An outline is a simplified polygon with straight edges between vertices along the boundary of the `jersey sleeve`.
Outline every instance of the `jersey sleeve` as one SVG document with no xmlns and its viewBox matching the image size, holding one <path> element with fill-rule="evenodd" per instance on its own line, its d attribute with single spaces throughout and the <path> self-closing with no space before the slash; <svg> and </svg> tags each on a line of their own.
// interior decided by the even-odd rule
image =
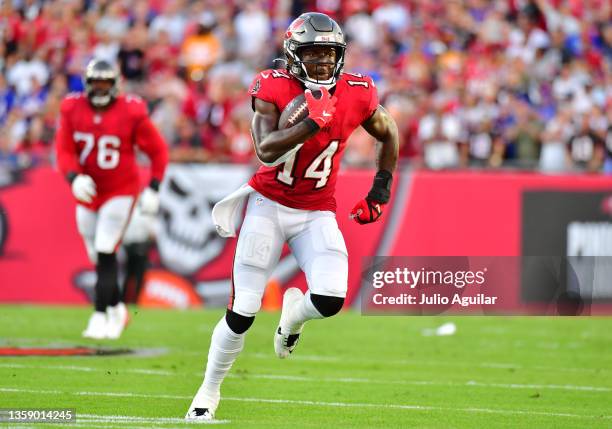
<svg viewBox="0 0 612 429">
<path fill-rule="evenodd" d="M 253 99 L 257 98 L 273 104 L 278 105 L 277 95 L 279 90 L 278 85 L 279 79 L 273 77 L 273 73 L 279 71 L 271 70 L 266 70 L 259 73 L 254 79 L 249 88 L 249 93 Z"/>
<path fill-rule="evenodd" d="M 377 108 L 379 104 L 378 94 L 377 93 L 377 89 L 373 81 L 370 77 L 365 77 L 365 80 L 368 84 L 369 91 L 367 103 L 367 107 L 364 113 L 364 116 L 362 122 L 370 118 L 373 114 Z"/>
<path fill-rule="evenodd" d="M 71 99 L 64 99 L 61 104 L 60 109 L 60 113 L 58 126 L 55 138 L 55 144 L 58 168 L 64 176 L 71 172 L 78 173 L 83 171 L 78 159 L 78 149 L 76 143 L 73 138 L 73 132 L 70 120 L 70 116 L 74 110 L 71 108 L 73 104 Z"/>
<path fill-rule="evenodd" d="M 135 125 L 135 144 L 147 155 L 151 162 L 151 178 L 161 182 L 168 162 L 168 148 L 162 136 L 150 119 L 143 102 L 143 107 L 138 116 L 135 120 L 137 121 Z"/>
</svg>

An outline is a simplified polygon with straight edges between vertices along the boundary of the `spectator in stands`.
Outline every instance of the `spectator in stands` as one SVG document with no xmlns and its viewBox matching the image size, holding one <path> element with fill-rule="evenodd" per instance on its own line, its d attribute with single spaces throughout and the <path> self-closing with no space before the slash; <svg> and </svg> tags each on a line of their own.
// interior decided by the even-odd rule
<svg viewBox="0 0 612 429">
<path fill-rule="evenodd" d="M 178 46 L 182 43 L 187 19 L 184 15 L 183 9 L 185 5 L 185 2 L 181 0 L 168 0 L 165 4 L 163 12 L 152 20 L 150 27 L 150 34 L 154 39 L 160 31 L 167 31 L 169 35 L 170 43 L 175 46 Z"/>
<path fill-rule="evenodd" d="M 188 78 L 194 81 L 202 80 L 206 71 L 222 57 L 222 45 L 213 31 L 217 23 L 216 18 L 212 12 L 206 11 L 199 16 L 195 33 L 186 37 L 181 48 L 181 56 L 182 62 L 185 67 Z"/>
<path fill-rule="evenodd" d="M 599 170 L 603 164 L 604 154 L 604 141 L 592 128 L 590 115 L 585 114 L 577 120 L 576 131 L 570 138 L 567 143 L 568 158 L 570 164 L 574 170 L 582 171 L 595 172 Z"/>
<path fill-rule="evenodd" d="M 542 123 L 538 120 L 537 113 L 530 107 L 528 103 L 517 98 L 513 98 L 510 102 L 510 107 L 514 113 L 513 124 L 505 130 L 504 137 L 506 144 L 508 147 L 506 158 L 512 161 L 514 165 L 521 168 L 534 169 L 537 165 L 540 154 L 540 136 L 542 129 Z"/>
<path fill-rule="evenodd" d="M 604 173 L 608 175 L 612 175 L 612 97 L 607 104 L 606 113 L 607 111 L 607 121 L 608 127 L 605 133 L 605 154 Z"/>
<path fill-rule="evenodd" d="M 501 137 L 495 133 L 493 126 L 493 121 L 484 119 L 476 124 L 475 128 L 472 129 L 467 139 L 467 144 L 460 146 L 461 152 L 461 165 L 469 165 L 473 167 L 499 167 L 502 163 L 505 150 L 505 146 Z"/>
<path fill-rule="evenodd" d="M 559 149 L 579 132 L 566 119 L 590 115 L 590 129 L 604 141 L 611 122 L 608 113 L 612 96 L 612 6 L 609 1 L 508 0 L 439 2 L 432 0 L 366 0 L 265 2 L 237 0 L 232 2 L 183 0 L 85 1 L 48 0 L 27 2 L 2 2 L 0 9 L 0 125 L 4 131 L 3 150 L 9 152 L 30 145 L 32 118 L 43 118 L 45 133 L 53 131 L 58 98 L 68 91 L 81 91 L 83 68 L 94 55 L 120 62 L 125 89 L 145 97 L 168 142 L 182 142 L 200 137 L 200 146 L 181 158 L 208 159 L 243 162 L 248 153 L 242 129 L 245 120 L 241 96 L 257 70 L 273 66 L 273 59 L 279 56 L 282 33 L 292 18 L 306 9 L 329 13 L 340 22 L 350 39 L 345 70 L 367 74 L 375 80 L 382 104 L 395 114 L 402 129 L 402 155 L 416 165 L 442 166 L 476 164 L 492 167 L 507 166 L 562 171 Z M 372 161 L 373 153 L 359 150 L 361 140 L 356 133 L 354 152 L 347 155 L 347 166 L 358 167 Z M 63 94 L 52 94 L 57 78 L 67 80 Z M 490 139 L 484 136 L 497 136 L 490 151 L 482 150 Z M 190 88 L 196 80 L 200 86 L 195 99 Z M 454 141 L 443 150 L 438 149 L 443 142 Z M 429 107 L 442 97 L 442 106 Z M 447 125 L 434 128 L 437 119 Z M 451 148 L 465 142 L 458 152 Z"/>
<path fill-rule="evenodd" d="M 460 166 L 459 145 L 465 142 L 465 137 L 459 116 L 454 112 L 450 111 L 450 107 L 443 97 L 439 96 L 434 98 L 431 108 L 431 112 L 422 118 L 419 124 L 418 134 L 423 150 L 425 165 L 429 168 L 434 169 L 455 168 Z"/>
<path fill-rule="evenodd" d="M 572 113 L 570 108 L 566 108 L 560 109 L 555 117 L 547 123 L 541 135 L 542 147 L 539 162 L 539 170 L 545 173 L 560 173 L 568 170 L 566 155 L 566 143 L 572 136 L 574 132 L 574 128 L 571 122 Z"/>
<path fill-rule="evenodd" d="M 35 83 L 45 85 L 49 79 L 49 72 L 45 63 L 40 57 L 40 52 L 36 51 L 33 52 L 24 48 L 17 53 L 17 61 L 7 70 L 6 75 L 8 83 L 14 87 L 18 96 L 26 96 L 33 91 Z"/>
<path fill-rule="evenodd" d="M 267 64 L 261 64 L 261 52 L 265 51 L 271 35 L 271 24 L 270 19 L 261 1 L 245 1 L 243 9 L 237 14 L 234 20 L 234 26 L 237 37 L 237 53 L 240 58 L 257 67 L 266 67 Z"/>
<path fill-rule="evenodd" d="M 146 72 L 145 53 L 147 45 L 147 32 L 146 27 L 140 26 L 133 26 L 127 33 L 123 39 L 118 54 L 118 62 L 120 66 L 121 73 L 128 86 L 124 89 L 130 92 L 142 92 L 137 86 L 142 83 L 146 76 Z"/>
</svg>

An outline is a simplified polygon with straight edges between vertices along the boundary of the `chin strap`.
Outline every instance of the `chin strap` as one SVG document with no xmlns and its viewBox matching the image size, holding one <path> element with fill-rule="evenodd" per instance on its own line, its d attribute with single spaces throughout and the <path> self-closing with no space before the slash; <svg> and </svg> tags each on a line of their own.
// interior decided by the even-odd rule
<svg viewBox="0 0 612 429">
<path fill-rule="evenodd" d="M 329 84 L 324 84 L 311 82 L 307 80 L 303 82 L 306 88 L 311 90 L 312 91 L 320 91 L 321 88 L 326 88 L 324 89 L 331 90 L 336 84 L 336 82 Z"/>
<path fill-rule="evenodd" d="M 112 96 L 109 94 L 103 96 L 99 95 L 95 95 L 90 98 L 91 104 L 96 107 L 104 107 L 108 105 L 112 102 Z"/>
</svg>

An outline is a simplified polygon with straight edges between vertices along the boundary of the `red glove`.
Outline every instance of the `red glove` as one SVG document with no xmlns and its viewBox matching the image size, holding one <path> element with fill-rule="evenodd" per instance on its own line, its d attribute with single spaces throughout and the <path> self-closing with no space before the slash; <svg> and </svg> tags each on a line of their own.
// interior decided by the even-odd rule
<svg viewBox="0 0 612 429">
<path fill-rule="evenodd" d="M 362 224 L 366 224 L 374 222 L 378 220 L 382 215 L 385 204 L 372 200 L 365 198 L 357 203 L 357 204 L 350 213 L 350 218 L 354 219 L 357 223 Z"/>
<path fill-rule="evenodd" d="M 385 204 L 389 201 L 392 181 L 392 173 L 385 170 L 379 170 L 376 175 L 371 189 L 366 198 L 360 201 L 353 209 L 350 214 L 350 218 L 354 219 L 358 224 L 365 224 L 375 222 L 381 217 Z"/>
<path fill-rule="evenodd" d="M 321 95 L 318 99 L 314 97 L 309 89 L 305 91 L 305 96 L 309 113 L 308 118 L 312 119 L 321 129 L 332 120 L 335 110 L 335 106 L 337 99 L 334 95 L 333 97 L 326 88 L 321 88 Z"/>
</svg>

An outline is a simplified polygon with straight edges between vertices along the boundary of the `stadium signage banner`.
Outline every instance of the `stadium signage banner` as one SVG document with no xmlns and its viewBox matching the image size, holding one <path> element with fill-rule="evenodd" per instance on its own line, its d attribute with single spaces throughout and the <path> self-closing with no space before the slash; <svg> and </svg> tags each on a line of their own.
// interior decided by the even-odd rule
<svg viewBox="0 0 612 429">
<path fill-rule="evenodd" d="M 366 226 L 357 224 L 347 216 L 359 196 L 367 193 L 371 185 L 373 171 L 342 171 L 337 184 L 337 219 L 349 252 L 349 286 L 346 304 L 360 309 L 364 304 L 364 298 L 379 294 L 427 292 L 428 309 L 418 308 L 416 314 L 437 313 L 439 309 L 458 308 L 460 312 L 505 314 L 525 311 L 524 304 L 537 305 L 537 299 L 528 299 L 520 276 L 525 264 L 520 255 L 550 258 L 542 263 L 561 264 L 549 257 L 583 256 L 586 249 L 595 256 L 606 254 L 607 244 L 597 238 L 607 236 L 611 229 L 609 196 L 612 192 L 612 179 L 600 176 L 544 176 L 535 174 L 456 172 L 403 172 L 395 175 L 392 199 L 380 221 Z M 219 239 L 214 230 L 209 212 L 215 202 L 247 180 L 252 171 L 247 165 L 172 165 L 162 188 L 162 211 L 158 227 L 158 245 L 151 255 L 151 267 L 140 302 L 144 305 L 183 308 L 197 306 L 221 307 L 227 304 L 236 239 Z M 0 259 L 0 302 L 85 303 L 90 299 L 96 277 L 77 231 L 74 218 L 75 205 L 65 180 L 50 167 L 42 166 L 24 172 L 19 180 L 0 189 L 0 204 L 3 208 L 6 240 Z M 287 286 L 307 287 L 304 277 L 289 250 L 285 249 L 269 283 L 263 308 L 278 309 L 282 292 Z M 436 286 L 373 287 L 374 281 L 386 281 L 392 276 L 420 276 L 431 267 L 454 272 L 453 276 L 434 274 Z M 378 279 L 365 277 L 371 267 L 378 265 L 377 257 L 394 255 L 399 258 L 386 261 L 392 263 Z M 558 201 L 537 205 L 537 201 L 544 201 L 540 192 L 559 192 Z M 594 299 L 590 308 L 592 314 L 605 313 L 609 310 Z M 597 299 L 608 297 L 607 292 L 597 289 Z M 363 311 L 375 313 L 381 309 L 367 307 Z M 469 255 L 449 259 L 446 255 Z M 558 224 L 553 217 L 564 217 Z M 457 288 L 464 281 L 472 284 Z"/>
<path fill-rule="evenodd" d="M 556 294 L 568 293 L 587 302 L 612 300 L 612 190 L 608 192 L 579 192 L 540 190 L 525 192 L 523 196 L 522 254 L 533 261 L 524 265 L 521 287 L 523 298 L 528 301 L 547 299 Z M 543 264 L 557 267 L 557 271 L 541 269 L 539 273 L 533 271 L 535 256 Z M 558 277 L 558 281 L 552 281 L 550 277 Z"/>
</svg>

